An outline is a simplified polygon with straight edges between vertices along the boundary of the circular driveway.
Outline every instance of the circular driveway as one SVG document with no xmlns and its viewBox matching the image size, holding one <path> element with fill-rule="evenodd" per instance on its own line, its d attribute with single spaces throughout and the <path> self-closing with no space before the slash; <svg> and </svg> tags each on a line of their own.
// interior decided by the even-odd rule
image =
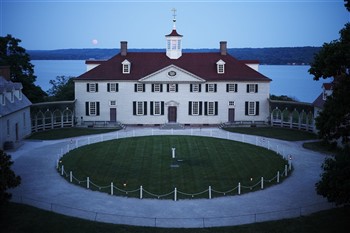
<svg viewBox="0 0 350 233">
<path fill-rule="evenodd" d="M 173 130 L 159 130 L 155 128 L 130 128 L 126 130 L 114 132 L 96 136 L 86 136 L 68 139 L 49 141 L 24 141 L 24 145 L 14 151 L 6 152 L 11 155 L 14 162 L 13 169 L 22 179 L 21 185 L 11 191 L 13 195 L 12 201 L 31 205 L 36 207 L 71 216 L 97 221 L 122 224 L 145 226 L 190 228 L 199 227 L 230 226 L 279 219 L 297 217 L 333 207 L 326 199 L 318 195 L 315 190 L 315 183 L 320 180 L 321 168 L 325 155 L 304 149 L 301 142 L 290 142 L 253 136 L 230 133 L 216 128 Z M 182 200 L 174 201 L 170 200 L 142 199 L 113 196 L 100 192 L 93 191 L 79 187 L 68 182 L 62 178 L 55 168 L 58 157 L 68 149 L 73 144 L 85 141 L 92 144 L 94 140 L 108 140 L 113 138 L 152 135 L 160 135 L 158 134 L 198 135 L 225 138 L 265 147 L 276 151 L 286 157 L 291 155 L 294 171 L 283 183 L 255 192 L 239 195 L 208 199 Z"/>
</svg>

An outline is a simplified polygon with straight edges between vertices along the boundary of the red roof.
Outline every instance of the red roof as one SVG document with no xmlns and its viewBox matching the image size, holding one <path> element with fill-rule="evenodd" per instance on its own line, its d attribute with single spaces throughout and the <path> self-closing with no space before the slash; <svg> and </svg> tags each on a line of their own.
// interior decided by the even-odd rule
<svg viewBox="0 0 350 233">
<path fill-rule="evenodd" d="M 259 81 L 268 82 L 272 80 L 241 62 L 230 55 L 222 55 L 219 53 L 183 53 L 181 57 L 177 59 L 171 59 L 167 57 L 165 52 L 128 52 L 126 56 L 121 56 L 120 53 L 91 70 L 77 77 L 77 80 L 138 80 L 156 72 L 171 65 L 174 65 L 195 75 L 207 81 Z M 126 58 L 131 64 L 131 69 L 129 74 L 122 74 L 122 63 Z M 216 64 L 221 58 L 225 63 L 225 74 L 218 74 Z"/>
<path fill-rule="evenodd" d="M 331 90 L 333 86 L 333 83 L 324 83 L 323 86 L 325 90 Z"/>
<path fill-rule="evenodd" d="M 174 28 L 171 33 L 168 35 L 166 35 L 166 37 L 170 36 L 174 36 L 183 37 L 182 35 L 178 34 L 176 30 Z"/>
</svg>

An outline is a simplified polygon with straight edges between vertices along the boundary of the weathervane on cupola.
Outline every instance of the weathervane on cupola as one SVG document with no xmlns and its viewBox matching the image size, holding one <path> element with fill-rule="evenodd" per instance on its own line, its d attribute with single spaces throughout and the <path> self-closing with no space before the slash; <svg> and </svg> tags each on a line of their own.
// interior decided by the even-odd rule
<svg viewBox="0 0 350 233">
<path fill-rule="evenodd" d="M 176 9 L 174 8 L 172 9 L 173 13 L 173 27 L 172 32 L 168 35 L 164 36 L 166 37 L 166 55 L 171 59 L 177 59 L 181 57 L 182 55 L 182 47 L 181 45 L 182 35 L 178 34 L 176 30 Z"/>
</svg>

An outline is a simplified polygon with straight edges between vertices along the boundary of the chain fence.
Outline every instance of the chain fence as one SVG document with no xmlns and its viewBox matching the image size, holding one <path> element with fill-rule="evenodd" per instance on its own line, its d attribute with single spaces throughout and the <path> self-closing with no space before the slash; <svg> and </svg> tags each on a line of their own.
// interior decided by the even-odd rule
<svg viewBox="0 0 350 233">
<path fill-rule="evenodd" d="M 60 149 L 56 163 L 56 168 L 58 172 L 70 182 L 83 186 L 89 189 L 97 190 L 109 193 L 111 195 L 115 195 L 118 193 L 124 196 L 137 197 L 141 199 L 145 197 L 145 193 L 150 198 L 178 200 L 180 195 L 184 198 L 201 198 L 206 197 L 210 199 L 213 197 L 213 194 L 218 194 L 215 196 L 240 195 L 243 190 L 253 190 L 264 189 L 265 185 L 270 185 L 274 182 L 279 183 L 283 179 L 287 177 L 289 172 L 292 170 L 292 164 L 291 155 L 285 155 L 285 152 L 282 146 L 273 143 L 267 138 L 256 136 L 240 135 L 215 129 L 198 129 L 192 128 L 189 130 L 167 130 L 143 129 L 142 131 L 136 130 L 129 131 L 125 130 L 118 131 L 114 133 L 92 136 L 85 138 L 80 138 L 72 139 L 68 142 L 66 147 Z M 238 141 L 253 144 L 274 151 L 286 160 L 286 164 L 280 171 L 276 171 L 276 175 L 268 180 L 263 177 L 256 183 L 249 185 L 238 183 L 237 186 L 229 190 L 216 190 L 209 186 L 208 189 L 195 193 L 187 193 L 177 189 L 176 187 L 170 192 L 162 194 L 156 194 L 149 191 L 141 185 L 139 188 L 132 190 L 128 190 L 118 187 L 111 182 L 110 185 L 102 185 L 96 184 L 88 177 L 82 180 L 74 176 L 72 171 L 67 172 L 61 162 L 61 158 L 72 150 L 83 146 L 105 141 L 126 138 L 146 136 L 164 135 L 205 136 Z"/>
</svg>

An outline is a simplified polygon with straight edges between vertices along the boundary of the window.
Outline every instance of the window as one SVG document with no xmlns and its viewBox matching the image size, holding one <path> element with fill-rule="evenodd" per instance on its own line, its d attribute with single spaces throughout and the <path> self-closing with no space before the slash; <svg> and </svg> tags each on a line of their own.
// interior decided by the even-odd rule
<svg viewBox="0 0 350 233">
<path fill-rule="evenodd" d="M 118 83 L 107 83 L 107 92 L 118 92 L 119 87 Z"/>
<path fill-rule="evenodd" d="M 217 84 L 206 84 L 206 92 L 217 92 Z"/>
<path fill-rule="evenodd" d="M 200 101 L 190 101 L 189 104 L 189 115 L 202 115 L 202 102 Z"/>
<path fill-rule="evenodd" d="M 216 64 L 217 64 L 217 73 L 220 74 L 224 74 L 225 72 L 225 62 L 223 60 L 219 60 Z"/>
<path fill-rule="evenodd" d="M 167 49 L 170 50 L 171 46 L 171 41 L 169 40 L 167 40 Z"/>
<path fill-rule="evenodd" d="M 116 100 L 111 100 L 110 102 L 110 106 L 116 106 L 117 105 Z"/>
<path fill-rule="evenodd" d="M 257 93 L 258 91 L 258 84 L 247 84 L 247 93 Z"/>
<path fill-rule="evenodd" d="M 250 102 L 246 101 L 245 104 L 245 115 L 259 115 L 259 104 L 258 100 L 257 102 Z"/>
<path fill-rule="evenodd" d="M 87 83 L 87 92 L 98 92 L 98 83 Z"/>
<path fill-rule="evenodd" d="M 153 115 L 164 115 L 164 101 L 151 101 L 150 104 L 150 114 Z"/>
<path fill-rule="evenodd" d="M 171 43 L 171 48 L 172 50 L 176 50 L 177 48 L 177 41 L 176 40 L 172 40 Z"/>
<path fill-rule="evenodd" d="M 218 102 L 204 102 L 204 115 L 215 116 L 213 115 L 218 115 Z"/>
<path fill-rule="evenodd" d="M 172 84 L 174 83 L 170 84 L 167 84 L 167 92 L 178 92 L 178 84 Z"/>
<path fill-rule="evenodd" d="M 190 84 L 190 92 L 201 92 L 201 84 Z"/>
<path fill-rule="evenodd" d="M 133 115 L 147 115 L 147 102 L 145 101 L 134 101 L 133 104 Z"/>
<path fill-rule="evenodd" d="M 138 84 L 135 84 L 134 89 L 135 92 L 145 92 L 145 84 L 140 83 L 136 83 Z"/>
<path fill-rule="evenodd" d="M 238 85 L 236 84 L 230 83 L 232 84 L 226 84 L 226 92 L 238 92 Z"/>
<path fill-rule="evenodd" d="M 85 105 L 86 115 L 89 116 L 99 116 L 100 114 L 100 103 L 98 102 L 86 102 Z"/>
<path fill-rule="evenodd" d="M 152 92 L 162 92 L 163 90 L 163 85 L 161 84 L 152 84 Z"/>
<path fill-rule="evenodd" d="M 229 101 L 228 105 L 232 107 L 236 106 L 235 105 L 235 102 L 233 101 Z"/>
<path fill-rule="evenodd" d="M 125 74 L 129 74 L 130 72 L 131 63 L 127 60 L 124 60 L 122 63 L 122 73 Z"/>
</svg>

